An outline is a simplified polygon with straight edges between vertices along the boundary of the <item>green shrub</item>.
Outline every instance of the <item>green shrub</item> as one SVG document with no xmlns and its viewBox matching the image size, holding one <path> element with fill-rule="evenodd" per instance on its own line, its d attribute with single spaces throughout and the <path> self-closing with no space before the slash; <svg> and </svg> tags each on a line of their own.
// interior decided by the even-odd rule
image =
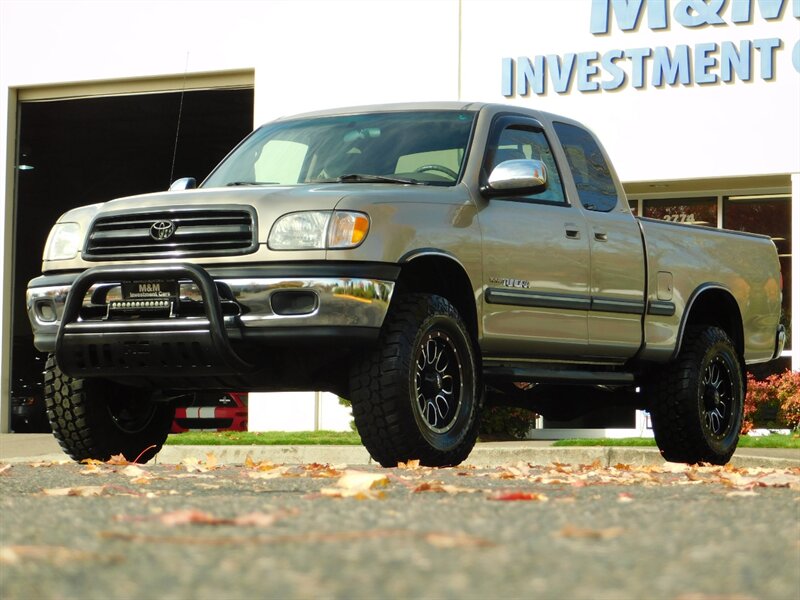
<svg viewBox="0 0 800 600">
<path fill-rule="evenodd" d="M 480 427 L 480 435 L 484 437 L 493 437 L 519 439 L 525 439 L 528 433 L 534 426 L 537 418 L 537 414 L 529 410 L 522 408 L 502 406 L 489 406 L 484 410 Z"/>
</svg>

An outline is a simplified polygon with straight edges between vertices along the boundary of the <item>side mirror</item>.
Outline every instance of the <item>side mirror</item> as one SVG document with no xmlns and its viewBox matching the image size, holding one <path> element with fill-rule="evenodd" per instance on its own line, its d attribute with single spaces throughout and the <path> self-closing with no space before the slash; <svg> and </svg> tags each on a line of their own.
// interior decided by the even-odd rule
<svg viewBox="0 0 800 600">
<path fill-rule="evenodd" d="M 527 195 L 541 192 L 546 189 L 548 182 L 546 165 L 541 161 L 533 159 L 516 159 L 505 161 L 496 166 L 489 176 L 487 184 L 482 188 L 482 192 L 489 196 Z"/>
<path fill-rule="evenodd" d="M 192 177 L 184 177 L 186 178 L 181 178 L 173 182 L 169 187 L 169 191 L 180 191 L 190 189 L 195 189 L 197 185 L 196 179 Z"/>
</svg>

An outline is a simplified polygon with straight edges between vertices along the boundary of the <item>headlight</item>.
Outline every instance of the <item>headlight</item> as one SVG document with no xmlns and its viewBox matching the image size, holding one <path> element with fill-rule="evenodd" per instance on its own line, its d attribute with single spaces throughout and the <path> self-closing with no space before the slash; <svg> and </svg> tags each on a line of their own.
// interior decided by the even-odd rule
<svg viewBox="0 0 800 600">
<path fill-rule="evenodd" d="M 81 228 L 78 223 L 70 222 L 65 223 L 57 223 L 51 230 L 46 244 L 43 258 L 45 261 L 66 260 L 75 258 L 79 250 L 82 241 Z"/>
<path fill-rule="evenodd" d="M 279 218 L 273 226 L 268 237 L 268 247 L 273 250 L 323 249 L 330 248 L 343 249 L 357 247 L 365 238 L 369 229 L 369 220 L 365 214 L 351 211 L 306 211 L 287 214 Z"/>
</svg>

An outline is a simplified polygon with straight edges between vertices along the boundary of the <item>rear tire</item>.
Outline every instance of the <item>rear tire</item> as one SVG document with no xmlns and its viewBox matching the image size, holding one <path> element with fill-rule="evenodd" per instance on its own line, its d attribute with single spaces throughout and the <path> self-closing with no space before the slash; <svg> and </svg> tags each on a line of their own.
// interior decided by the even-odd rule
<svg viewBox="0 0 800 600">
<path fill-rule="evenodd" d="M 728 335 L 719 327 L 696 327 L 688 329 L 678 359 L 665 366 L 655 379 L 651 409 L 655 438 L 664 458 L 671 462 L 727 464 L 736 449 L 743 418 L 745 386 L 741 361 Z"/>
<path fill-rule="evenodd" d="M 395 467 L 399 462 L 415 459 L 428 466 L 447 466 L 459 464 L 468 456 L 477 439 L 479 419 L 478 377 L 473 342 L 456 309 L 443 297 L 427 294 L 410 294 L 397 298 L 384 324 L 378 346 L 357 363 L 351 373 L 351 398 L 355 423 L 364 444 L 372 457 L 384 467 Z"/>
<path fill-rule="evenodd" d="M 45 374 L 45 399 L 48 415 L 53 432 L 64 451 L 75 460 L 93 459 L 105 461 L 114 455 L 122 454 L 128 461 L 146 462 L 159 452 L 169 432 L 175 410 L 171 404 L 152 401 L 150 392 L 117 384 L 106 380 L 73 378 L 62 372 L 51 354 L 47 360 Z"/>
</svg>

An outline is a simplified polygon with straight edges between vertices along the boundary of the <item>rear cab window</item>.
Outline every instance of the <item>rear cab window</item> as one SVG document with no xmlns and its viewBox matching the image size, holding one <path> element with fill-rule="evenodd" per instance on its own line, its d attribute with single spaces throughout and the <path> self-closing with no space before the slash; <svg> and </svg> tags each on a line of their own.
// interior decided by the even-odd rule
<svg viewBox="0 0 800 600">
<path fill-rule="evenodd" d="M 560 122 L 554 122 L 553 126 L 565 152 L 579 196 L 580 201 L 586 210 L 601 212 L 609 212 L 616 207 L 619 199 L 612 175 L 608 164 L 599 146 L 592 135 L 586 130 L 576 126 Z"/>
</svg>

